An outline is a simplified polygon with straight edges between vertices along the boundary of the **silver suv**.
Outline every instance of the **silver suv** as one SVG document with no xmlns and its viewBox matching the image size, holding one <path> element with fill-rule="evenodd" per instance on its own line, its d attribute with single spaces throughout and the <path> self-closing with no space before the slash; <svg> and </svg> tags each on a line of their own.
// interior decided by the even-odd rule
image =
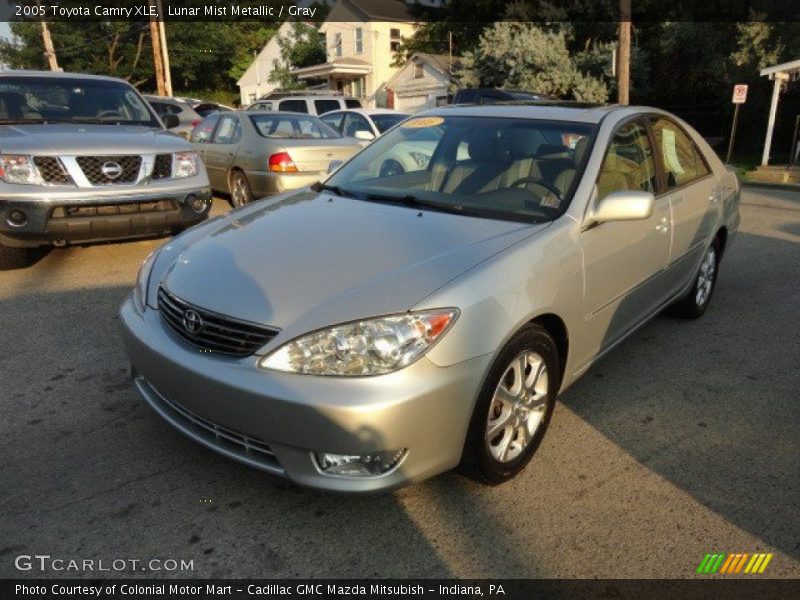
<svg viewBox="0 0 800 600">
<path fill-rule="evenodd" d="M 27 265 L 32 247 L 163 234 L 178 231 L 205 219 L 212 200 L 206 170 L 188 142 L 164 129 L 178 125 L 175 115 L 165 115 L 164 124 L 138 92 L 127 82 L 114 78 L 77 74 L 28 71 L 0 72 L 0 269 Z"/>
</svg>

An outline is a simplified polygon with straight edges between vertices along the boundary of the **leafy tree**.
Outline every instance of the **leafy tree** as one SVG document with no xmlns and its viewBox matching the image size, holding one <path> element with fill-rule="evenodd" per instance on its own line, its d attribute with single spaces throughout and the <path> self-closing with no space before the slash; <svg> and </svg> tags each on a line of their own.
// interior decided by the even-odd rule
<svg viewBox="0 0 800 600">
<path fill-rule="evenodd" d="M 608 95 L 608 85 L 601 77 L 581 71 L 567 48 L 567 32 L 562 28 L 547 29 L 530 23 L 502 22 L 490 26 L 483 34 L 475 51 L 466 53 L 462 58 L 462 68 L 458 74 L 463 85 L 469 87 L 481 86 L 515 88 L 584 101 L 605 101 Z"/>
<path fill-rule="evenodd" d="M 297 22 L 292 24 L 291 35 L 284 37 L 279 37 L 278 42 L 281 52 L 281 58 L 273 60 L 273 69 L 269 77 L 269 81 L 278 85 L 279 89 L 287 90 L 304 89 L 307 84 L 291 73 L 292 69 L 306 67 L 325 62 L 326 58 L 324 39 L 316 27 Z"/>
</svg>

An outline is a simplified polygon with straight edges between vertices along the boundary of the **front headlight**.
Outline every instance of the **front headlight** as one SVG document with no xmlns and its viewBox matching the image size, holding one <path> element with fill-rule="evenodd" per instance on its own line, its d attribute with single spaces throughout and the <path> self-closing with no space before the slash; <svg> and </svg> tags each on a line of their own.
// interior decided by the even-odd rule
<svg viewBox="0 0 800 600">
<path fill-rule="evenodd" d="M 138 309 L 143 312 L 146 308 L 149 282 L 151 272 L 159 250 L 157 250 L 150 253 L 143 262 L 139 270 L 133 296 Z"/>
<path fill-rule="evenodd" d="M 197 164 L 198 158 L 196 153 L 187 151 L 186 152 L 173 153 L 174 165 L 173 173 L 174 178 L 184 178 L 194 176 L 197 174 Z"/>
<path fill-rule="evenodd" d="M 0 178 L 8 183 L 17 184 L 41 185 L 42 181 L 38 171 L 33 161 L 33 157 L 24 155 L 6 155 L 0 155 Z"/>
<path fill-rule="evenodd" d="M 309 334 L 289 342 L 260 361 L 260 366 L 269 369 L 294 373 L 335 376 L 371 376 L 384 374 L 406 367 L 422 356 L 452 325 L 458 316 L 457 309 L 438 310 L 381 317 L 344 324 Z"/>
</svg>

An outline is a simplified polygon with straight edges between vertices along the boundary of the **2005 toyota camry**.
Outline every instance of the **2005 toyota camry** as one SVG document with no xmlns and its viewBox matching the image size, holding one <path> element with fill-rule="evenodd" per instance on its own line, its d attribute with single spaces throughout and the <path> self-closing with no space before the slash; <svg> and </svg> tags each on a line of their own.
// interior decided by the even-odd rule
<svg viewBox="0 0 800 600">
<path fill-rule="evenodd" d="M 403 122 L 344 164 L 322 184 L 250 205 L 191 229 L 152 254 L 143 264 L 135 290 L 120 310 L 136 388 L 160 415 L 191 438 L 225 455 L 305 485 L 352 492 L 391 489 L 457 467 L 487 483 L 502 483 L 521 471 L 540 444 L 558 396 L 605 353 L 664 308 L 691 319 L 702 315 L 711 300 L 721 259 L 738 225 L 739 184 L 698 134 L 675 116 L 650 108 L 553 104 L 444 107 Z M 376 177 L 376 168 L 398 143 L 437 139 L 430 161 L 398 176 Z"/>
</svg>

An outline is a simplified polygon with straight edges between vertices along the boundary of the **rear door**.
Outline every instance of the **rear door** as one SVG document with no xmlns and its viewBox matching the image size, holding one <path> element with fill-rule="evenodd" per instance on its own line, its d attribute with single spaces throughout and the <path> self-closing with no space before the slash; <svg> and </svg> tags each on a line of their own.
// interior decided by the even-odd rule
<svg viewBox="0 0 800 600">
<path fill-rule="evenodd" d="M 669 198 L 656 196 L 655 208 L 651 217 L 642 220 L 606 222 L 587 227 L 581 234 L 581 243 L 584 265 L 584 317 L 587 324 L 587 355 L 578 359 L 587 363 L 598 352 L 608 348 L 645 318 L 651 315 L 664 300 L 662 276 L 669 259 L 671 239 L 670 230 L 671 222 Z M 606 151 L 602 167 L 596 183 L 596 193 L 592 201 L 597 202 L 612 192 L 627 190 L 641 190 L 656 193 L 658 189 L 653 144 L 644 120 L 638 118 L 619 125 Z"/>
<path fill-rule="evenodd" d="M 228 191 L 228 172 L 233 163 L 242 135 L 242 125 L 237 114 L 227 113 L 219 116 L 219 121 L 210 144 L 205 146 L 205 162 L 211 186 L 215 189 Z"/>
<path fill-rule="evenodd" d="M 673 219 L 672 249 L 670 260 L 672 288 L 680 288 L 693 278 L 706 246 L 711 238 L 716 221 L 718 194 L 716 179 L 696 145 L 686 131 L 673 120 L 660 116 L 652 116 L 651 127 L 656 146 L 656 153 L 662 176 L 664 189 L 671 206 Z"/>
</svg>

